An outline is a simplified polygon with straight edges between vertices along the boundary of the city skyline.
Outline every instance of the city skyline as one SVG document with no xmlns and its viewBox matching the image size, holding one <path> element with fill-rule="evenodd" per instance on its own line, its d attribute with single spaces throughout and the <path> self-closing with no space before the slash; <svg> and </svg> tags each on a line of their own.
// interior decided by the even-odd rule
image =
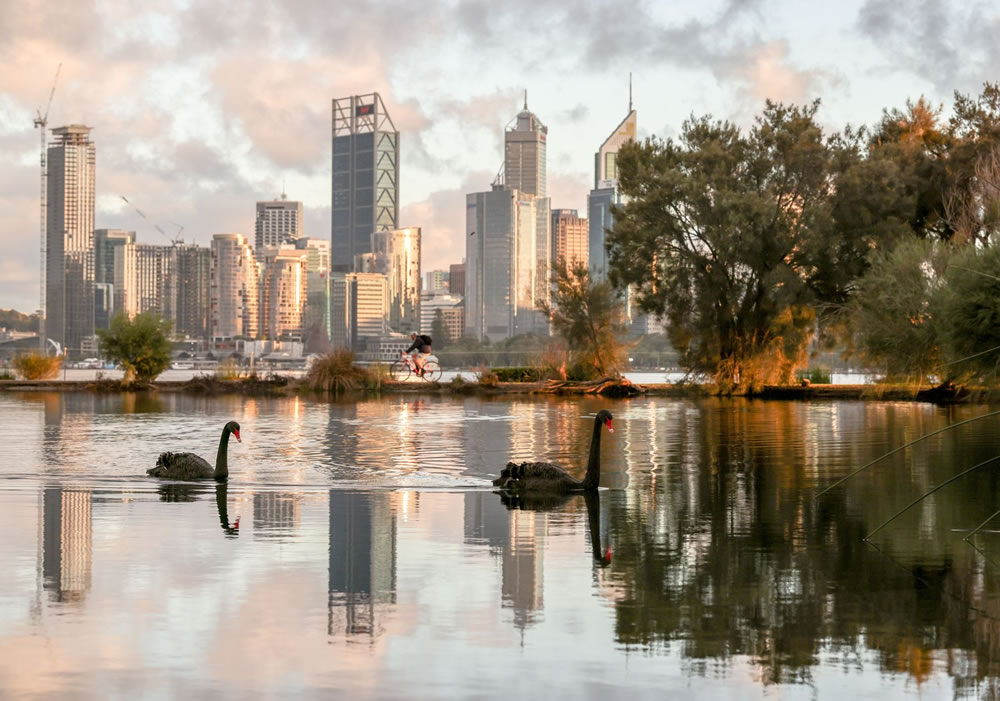
<svg viewBox="0 0 1000 701">
<path fill-rule="evenodd" d="M 897 107 L 924 94 L 934 103 L 950 104 L 952 91 L 974 92 L 1000 72 L 1000 53 L 992 39 L 1000 19 L 993 8 L 930 1 L 922 13 L 897 12 L 884 0 L 866 0 L 806 17 L 789 2 L 712 2 L 668 7 L 631 1 L 608 16 L 599 3 L 540 8 L 538 22 L 518 24 L 522 4 L 408 7 L 389 12 L 378 2 L 323 13 L 307 3 L 277 9 L 265 25 L 252 1 L 238 13 L 220 15 L 205 8 L 177 6 L 155 11 L 118 8 L 114 23 L 103 14 L 112 10 L 82 3 L 69 8 L 30 4 L 6 18 L 0 74 L 0 155 L 4 168 L 0 199 L 0 306 L 31 312 L 38 306 L 38 135 L 30 118 L 46 101 L 57 64 L 63 64 L 48 124 L 87 123 L 100 152 L 95 227 L 134 230 L 140 243 L 165 243 L 153 226 L 183 225 L 185 239 L 206 246 L 215 233 L 236 231 L 252 237 L 252 202 L 274 198 L 286 181 L 289 194 L 304 203 L 307 235 L 330 231 L 330 101 L 338 96 L 379 91 L 401 135 L 400 225 L 424 228 L 427 269 L 447 267 L 447 250 L 462 242 L 465 194 L 481 189 L 498 168 L 498 130 L 516 113 L 526 88 L 532 108 L 554 131 L 549 146 L 549 193 L 554 207 L 584 210 L 592 178 L 594 149 L 627 107 L 629 71 L 634 73 L 634 101 L 644 115 L 638 137 L 674 135 L 688 115 L 711 113 L 747 126 L 767 97 L 799 103 L 822 97 L 821 120 L 829 129 L 877 121 L 883 107 Z M 368 27 L 330 50 L 327 38 L 345 24 Z M 556 25 L 583 40 L 554 45 L 545 28 Z M 377 38 L 402 26 L 412 35 L 389 46 Z M 147 222 L 120 199 L 123 195 L 149 216 Z M 360 65 L 355 57 L 365 50 L 376 58 Z M 963 42 L 954 38 L 971 27 Z"/>
</svg>

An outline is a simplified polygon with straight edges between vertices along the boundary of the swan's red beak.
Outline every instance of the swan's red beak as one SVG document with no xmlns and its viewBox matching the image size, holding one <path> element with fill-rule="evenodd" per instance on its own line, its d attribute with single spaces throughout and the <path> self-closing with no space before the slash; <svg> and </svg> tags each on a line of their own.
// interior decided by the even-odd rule
<svg viewBox="0 0 1000 701">
<path fill-rule="evenodd" d="M 606 419 L 606 426 L 609 432 L 613 434 L 614 430 L 612 426 L 612 422 L 609 418 L 607 421 Z"/>
<path fill-rule="evenodd" d="M 233 525 L 233 530 L 238 530 L 239 528 L 240 521 L 240 517 L 237 517 Z"/>
<path fill-rule="evenodd" d="M 610 563 L 612 559 L 612 551 L 611 547 L 608 547 L 605 552 L 604 557 L 605 562 Z"/>
<path fill-rule="evenodd" d="M 241 442 L 241 439 L 239 430 L 235 430 L 234 429 L 233 434 L 238 442 Z"/>
</svg>

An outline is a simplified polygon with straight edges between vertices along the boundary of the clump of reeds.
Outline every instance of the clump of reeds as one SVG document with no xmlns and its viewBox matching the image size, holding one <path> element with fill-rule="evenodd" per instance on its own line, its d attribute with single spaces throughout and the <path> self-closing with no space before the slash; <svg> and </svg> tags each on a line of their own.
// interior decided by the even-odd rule
<svg viewBox="0 0 1000 701">
<path fill-rule="evenodd" d="M 14 359 L 14 369 L 26 380 L 33 380 L 50 379 L 56 377 L 61 367 L 62 356 L 49 356 L 38 353 L 25 353 Z"/>
<path fill-rule="evenodd" d="M 368 387 L 372 380 L 372 373 L 354 365 L 354 353 L 345 349 L 338 349 L 314 360 L 305 378 L 306 387 L 314 391 L 320 391 L 334 393 L 339 393 Z"/>
</svg>

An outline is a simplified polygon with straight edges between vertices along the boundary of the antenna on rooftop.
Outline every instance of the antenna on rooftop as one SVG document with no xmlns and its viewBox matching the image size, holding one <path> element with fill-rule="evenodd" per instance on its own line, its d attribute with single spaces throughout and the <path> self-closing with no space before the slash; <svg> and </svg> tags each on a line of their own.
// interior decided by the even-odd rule
<svg viewBox="0 0 1000 701">
<path fill-rule="evenodd" d="M 632 88 L 632 74 L 630 71 L 629 76 L 629 113 L 633 112 Z"/>
<path fill-rule="evenodd" d="M 527 101 L 527 89 L 525 89 L 524 92 L 524 110 L 526 111 L 528 110 Z"/>
</svg>

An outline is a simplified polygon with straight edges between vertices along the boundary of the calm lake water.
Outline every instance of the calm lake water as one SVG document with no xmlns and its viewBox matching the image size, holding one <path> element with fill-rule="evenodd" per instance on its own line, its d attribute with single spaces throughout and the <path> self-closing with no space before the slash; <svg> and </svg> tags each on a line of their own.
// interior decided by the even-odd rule
<svg viewBox="0 0 1000 701">
<path fill-rule="evenodd" d="M 619 401 L 505 398 L 401 397 L 343 403 L 277 398 L 0 393 L 0 534 L 0 696 L 98 698 L 673 698 L 990 698 L 1000 689 L 1000 518 L 968 544 L 962 537 L 1000 507 L 1000 462 L 957 481 L 897 519 L 866 545 L 863 536 L 912 499 L 965 468 L 998 454 L 999 416 L 962 426 L 900 452 L 816 500 L 815 492 L 882 453 L 934 429 L 990 411 L 991 406 L 941 408 L 913 403 L 641 399 Z M 602 489 L 596 497 L 506 505 L 487 482 L 510 459 L 547 459 L 583 468 L 595 411 L 606 406 L 615 414 L 615 434 L 604 433 Z M 161 450 L 193 450 L 212 460 L 223 423 L 238 419 L 245 442 L 231 444 L 229 485 L 162 483 L 144 476 Z"/>
</svg>

